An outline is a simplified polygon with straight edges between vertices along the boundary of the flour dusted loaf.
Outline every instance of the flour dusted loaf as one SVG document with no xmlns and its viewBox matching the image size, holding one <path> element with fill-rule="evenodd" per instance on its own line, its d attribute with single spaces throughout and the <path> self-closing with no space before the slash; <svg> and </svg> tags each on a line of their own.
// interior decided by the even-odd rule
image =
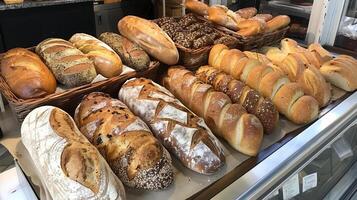
<svg viewBox="0 0 357 200">
<path fill-rule="evenodd" d="M 84 97 L 76 109 L 75 120 L 81 131 L 88 139 L 102 154 L 114 172 L 122 181 L 126 186 L 142 189 L 154 190 L 168 187 L 173 181 L 173 172 L 170 155 L 166 149 L 161 145 L 144 122 L 130 111 L 124 103 L 117 99 L 113 99 L 108 95 L 103 93 L 95 92 Z"/>
<path fill-rule="evenodd" d="M 21 138 L 23 143 L 30 155 L 42 181 L 53 199 L 73 200 L 82 199 L 90 200 L 109 199 L 125 199 L 125 194 L 123 186 L 119 179 L 115 175 L 97 150 L 84 136 L 78 129 L 71 117 L 65 112 L 58 108 L 50 106 L 44 106 L 35 109 L 27 115 L 21 127 Z"/>
<path fill-rule="evenodd" d="M 52 73 L 47 67 L 41 60 L 39 56 L 32 52 L 26 49 L 22 48 L 15 48 L 10 50 L 5 53 L 1 60 L 0 69 L 1 74 L 5 79 L 11 90 L 14 94 L 20 98 L 25 99 L 33 98 L 42 97 L 55 92 L 56 88 L 56 82 L 55 78 Z"/>
<path fill-rule="evenodd" d="M 74 87 L 90 83 L 96 76 L 96 71 L 92 61 L 88 58 L 79 50 L 74 47 L 73 44 L 65 40 L 57 38 L 50 38 L 43 41 L 36 46 L 36 51 L 42 58 L 53 73 L 58 81 L 63 84 L 69 87 Z"/>
<path fill-rule="evenodd" d="M 138 17 L 129 15 L 121 19 L 118 23 L 118 29 L 121 34 L 130 40 L 136 43 L 152 56 L 162 62 L 169 65 L 176 64 L 179 59 L 179 54 L 177 49 L 174 43 L 170 37 L 156 24 L 148 20 Z"/>
<path fill-rule="evenodd" d="M 206 174 L 211 174 L 217 171 L 224 164 L 225 160 L 224 154 L 219 142 L 204 122 L 203 119 L 198 117 L 181 104 L 169 91 L 148 79 L 142 78 L 135 78 L 127 81 L 122 87 L 119 92 L 119 99 L 123 101 L 135 114 L 139 116 L 150 126 L 152 131 L 165 147 L 180 160 L 183 165 L 196 172 Z"/>
<path fill-rule="evenodd" d="M 109 78 L 120 75 L 122 71 L 122 62 L 119 56 L 115 53 L 113 49 L 103 42 L 92 36 L 84 33 L 76 33 L 71 37 L 69 41 L 73 43 L 75 47 L 82 51 L 90 60 L 92 60 L 97 72 L 105 77 Z"/>
<path fill-rule="evenodd" d="M 99 38 L 101 40 L 110 46 L 120 57 L 123 63 L 128 66 L 138 71 L 144 70 L 148 68 L 150 63 L 150 58 L 146 52 L 138 45 L 132 42 L 126 38 L 118 34 L 109 32 L 105 32 L 100 35 Z"/>
<path fill-rule="evenodd" d="M 263 128 L 261 123 L 257 117 L 251 114 L 248 114 L 242 106 L 238 104 L 232 104 L 230 99 L 226 94 L 214 90 L 212 86 L 202 82 L 191 72 L 180 66 L 169 67 L 167 75 L 163 79 L 163 85 L 167 88 L 183 102 L 189 108 L 203 118 L 207 124 L 216 135 L 223 138 L 235 149 L 249 156 L 255 156 L 259 152 L 263 137 Z"/>
</svg>

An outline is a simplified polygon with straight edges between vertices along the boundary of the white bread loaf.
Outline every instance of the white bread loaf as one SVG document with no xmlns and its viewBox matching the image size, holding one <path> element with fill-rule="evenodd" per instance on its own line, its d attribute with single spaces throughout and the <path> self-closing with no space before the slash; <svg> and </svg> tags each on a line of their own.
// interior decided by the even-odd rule
<svg viewBox="0 0 357 200">
<path fill-rule="evenodd" d="M 53 199 L 74 199 L 72 200 L 81 199 L 95 200 L 104 199 L 125 199 L 124 187 L 120 181 L 114 174 L 98 151 L 89 142 L 78 129 L 70 116 L 65 112 L 56 107 L 48 106 L 44 106 L 35 109 L 28 114 L 21 127 L 21 138 L 23 143 L 30 155 L 42 181 L 48 190 Z"/>
<path fill-rule="evenodd" d="M 177 49 L 174 43 L 170 37 L 156 24 L 148 20 L 138 17 L 129 15 L 121 19 L 118 23 L 118 29 L 121 34 L 130 40 L 138 44 L 142 48 L 149 54 L 160 61 L 164 63 L 169 65 L 176 64 L 179 59 L 179 54 Z"/>
<path fill-rule="evenodd" d="M 199 173 L 210 174 L 217 172 L 224 164 L 225 160 L 223 150 L 220 143 L 203 121 L 203 119 L 198 117 L 181 104 L 169 91 L 148 79 L 143 78 L 129 79 L 122 87 L 119 92 L 119 99 L 125 103 L 133 112 L 144 120 L 148 124 L 155 135 L 166 148 L 181 161 L 182 164 L 188 168 Z"/>
<path fill-rule="evenodd" d="M 88 58 L 92 60 L 97 72 L 98 73 L 108 78 L 116 76 L 121 74 L 122 70 L 122 62 L 119 56 L 115 53 L 113 49 L 103 42 L 92 36 L 87 34 L 81 33 L 76 33 L 71 37 L 69 41 L 73 43 L 75 47 L 82 51 Z"/>
<path fill-rule="evenodd" d="M 223 138 L 235 149 L 247 155 L 254 156 L 258 154 L 263 137 L 263 128 L 258 118 L 251 114 L 248 114 L 242 106 L 238 104 L 233 104 L 228 96 L 222 92 L 217 92 L 209 85 L 202 82 L 189 71 L 179 66 L 174 67 L 170 67 L 166 76 L 164 76 L 163 81 L 164 86 L 174 93 L 187 106 L 194 112 L 205 119 L 205 121 L 215 134 Z M 244 91 L 243 96 L 248 95 Z"/>
</svg>

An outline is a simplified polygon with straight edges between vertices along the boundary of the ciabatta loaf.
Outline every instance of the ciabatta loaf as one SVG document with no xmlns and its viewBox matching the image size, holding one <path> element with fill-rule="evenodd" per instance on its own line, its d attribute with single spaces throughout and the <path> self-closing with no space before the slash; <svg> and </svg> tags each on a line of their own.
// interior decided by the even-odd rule
<svg viewBox="0 0 357 200">
<path fill-rule="evenodd" d="M 43 41 L 36 46 L 36 51 L 42 58 L 53 73 L 58 81 L 63 84 L 69 87 L 74 87 L 90 83 L 97 75 L 95 68 L 92 61 L 79 50 L 73 46 L 73 44 L 65 40 L 56 38 L 50 38 Z"/>
<path fill-rule="evenodd" d="M 198 117 L 181 104 L 169 91 L 149 80 L 144 78 L 129 79 L 122 87 L 119 92 L 119 99 L 125 103 L 134 113 L 142 118 L 151 128 L 155 135 L 168 150 L 180 160 L 183 165 L 194 171 L 205 174 L 211 174 L 218 171 L 224 163 L 225 159 L 223 151 L 219 142 L 206 125 L 202 118 Z"/>
<path fill-rule="evenodd" d="M 35 98 L 42 97 L 55 92 L 56 88 L 56 79 L 52 73 L 42 61 L 39 56 L 32 52 L 26 49 L 20 48 L 15 48 L 10 50 L 5 53 L 1 60 L 0 69 L 1 75 L 2 75 L 14 94 L 20 98 L 25 99 Z"/>
<path fill-rule="evenodd" d="M 82 132 L 88 139 L 102 154 L 114 172 L 122 181 L 126 186 L 142 189 L 154 190 L 166 188 L 173 182 L 173 171 L 171 163 L 171 157 L 167 151 L 153 135 L 148 127 L 140 118 L 136 116 L 128 109 L 126 105 L 117 99 L 114 99 L 104 93 L 94 92 L 84 97 L 76 109 L 75 120 L 78 126 Z"/>
<path fill-rule="evenodd" d="M 122 62 L 120 58 L 113 50 L 113 49 L 103 42 L 90 35 L 82 33 L 76 33 L 71 37 L 69 41 L 73 43 L 75 47 L 82 51 L 88 58 L 92 60 L 97 72 L 107 78 L 113 77 L 121 74 L 122 70 Z"/>
<path fill-rule="evenodd" d="M 259 120 L 253 114 L 248 114 L 242 106 L 238 104 L 232 104 L 231 100 L 225 93 L 216 91 L 209 85 L 202 82 L 189 71 L 179 66 L 170 67 L 167 74 L 163 79 L 164 86 L 174 93 L 188 107 L 204 119 L 207 124 L 216 135 L 223 138 L 235 149 L 247 155 L 254 156 L 259 152 L 261 143 L 263 138 L 263 128 Z M 252 110 L 259 103 L 249 91 L 242 91 L 242 96 L 251 96 L 249 97 L 242 97 L 242 100 L 246 98 L 250 100 L 244 102 L 247 108 Z"/>
<path fill-rule="evenodd" d="M 71 117 L 65 112 L 58 108 L 50 106 L 45 106 L 34 109 L 27 115 L 21 127 L 21 138 L 24 145 L 28 151 L 39 173 L 39 176 L 51 195 L 52 199 L 74 200 L 81 199 L 95 200 L 106 199 L 125 199 L 125 194 L 123 186 L 119 179 L 115 175 L 97 150 L 82 134 L 78 129 Z"/>
<path fill-rule="evenodd" d="M 156 24 L 148 20 L 139 17 L 133 16 L 126 16 L 118 22 L 118 29 L 121 34 L 130 40 L 136 43 L 152 56 L 164 63 L 170 65 L 178 63 L 179 56 L 178 51 L 174 43 L 170 37 Z"/>
</svg>

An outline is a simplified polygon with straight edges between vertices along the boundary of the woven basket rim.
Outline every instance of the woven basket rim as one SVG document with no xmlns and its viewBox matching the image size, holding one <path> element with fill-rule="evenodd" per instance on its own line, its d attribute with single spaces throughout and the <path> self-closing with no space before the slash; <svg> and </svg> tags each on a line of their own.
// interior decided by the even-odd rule
<svg viewBox="0 0 357 200">
<path fill-rule="evenodd" d="M 72 88 L 69 89 L 62 92 L 57 93 L 53 93 L 42 97 L 27 99 L 22 99 L 16 96 L 12 91 L 2 75 L 0 73 L 0 90 L 1 92 L 8 101 L 8 102 L 14 106 L 29 106 L 38 104 L 52 100 L 58 99 L 63 97 L 70 96 L 80 93 L 82 91 L 91 89 L 95 87 L 100 87 L 108 84 L 111 82 L 115 82 L 122 79 L 133 77 L 137 74 L 143 73 L 159 67 L 160 63 L 161 62 L 155 61 L 151 61 L 149 66 L 146 70 L 140 71 L 134 71 L 116 76 L 111 78 L 93 83 L 89 83 L 84 85 Z"/>
</svg>

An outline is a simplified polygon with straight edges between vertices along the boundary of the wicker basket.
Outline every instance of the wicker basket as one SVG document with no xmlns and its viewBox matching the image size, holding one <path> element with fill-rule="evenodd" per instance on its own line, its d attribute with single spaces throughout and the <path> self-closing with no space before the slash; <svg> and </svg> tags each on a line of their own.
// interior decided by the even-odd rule
<svg viewBox="0 0 357 200">
<path fill-rule="evenodd" d="M 237 48 L 243 51 L 248 50 L 259 48 L 264 46 L 268 46 L 273 44 L 278 43 L 284 38 L 289 28 L 289 26 L 285 27 L 282 29 L 278 30 L 268 33 L 259 34 L 254 36 L 245 37 L 240 35 L 236 32 L 224 27 L 216 25 L 215 27 L 219 30 L 238 39 L 239 43 L 238 47 Z"/>
<path fill-rule="evenodd" d="M 117 97 L 120 86 L 128 79 L 135 77 L 144 77 L 152 79 L 156 79 L 157 74 L 158 76 L 157 70 L 159 69 L 160 63 L 157 61 L 152 61 L 148 69 L 147 70 L 138 72 L 134 71 L 127 73 L 98 82 L 88 84 L 63 91 L 64 92 L 50 94 L 42 98 L 27 99 L 23 99 L 19 98 L 13 93 L 8 85 L 2 76 L 0 74 L 0 91 L 8 101 L 10 106 L 18 121 L 22 122 L 28 113 L 34 109 L 40 106 L 47 105 L 53 105 L 65 110 L 70 113 L 74 113 L 75 108 L 79 103 L 83 96 L 91 92 L 98 91 L 106 92 L 107 93 L 114 97 Z"/>
</svg>

